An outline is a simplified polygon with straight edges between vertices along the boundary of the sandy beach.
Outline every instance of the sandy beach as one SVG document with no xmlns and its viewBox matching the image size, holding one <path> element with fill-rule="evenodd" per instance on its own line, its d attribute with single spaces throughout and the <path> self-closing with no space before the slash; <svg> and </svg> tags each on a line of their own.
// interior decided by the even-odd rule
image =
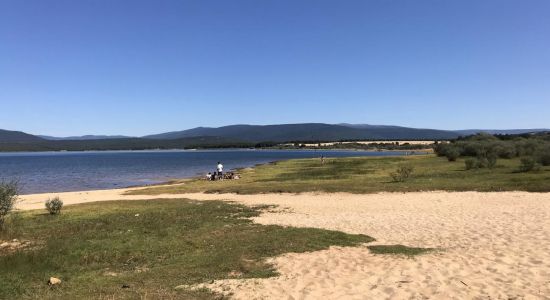
<svg viewBox="0 0 550 300">
<path fill-rule="evenodd" d="M 279 206 L 254 219 L 258 223 L 330 229 L 351 233 L 363 233 L 378 239 L 373 244 L 401 244 L 410 246 L 439 248 L 435 252 L 411 258 L 372 254 L 366 246 L 345 248 L 333 247 L 328 250 L 299 254 L 288 254 L 271 259 L 281 275 L 275 278 L 242 280 L 237 279 L 217 281 L 206 286 L 237 299 L 493 299 L 550 299 L 550 193 L 505 192 L 493 193 L 465 192 L 435 192 L 359 194 L 265 194 L 259 195 L 205 194 L 159 195 L 155 196 L 123 195 L 129 189 L 25 195 L 21 196 L 17 208 L 23 210 L 43 208 L 43 201 L 57 194 L 67 205 L 93 201 L 171 198 L 187 198 L 201 200 L 228 200 L 250 205 L 273 204 Z"/>
</svg>

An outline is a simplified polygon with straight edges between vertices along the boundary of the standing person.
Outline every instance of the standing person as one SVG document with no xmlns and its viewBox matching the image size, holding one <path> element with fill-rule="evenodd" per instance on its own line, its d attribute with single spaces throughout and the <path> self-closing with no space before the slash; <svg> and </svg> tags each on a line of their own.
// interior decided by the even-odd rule
<svg viewBox="0 0 550 300">
<path fill-rule="evenodd" d="M 218 162 L 217 167 L 217 171 L 218 175 L 217 173 L 219 179 L 223 179 L 223 164 L 222 166 L 221 162 Z"/>
</svg>

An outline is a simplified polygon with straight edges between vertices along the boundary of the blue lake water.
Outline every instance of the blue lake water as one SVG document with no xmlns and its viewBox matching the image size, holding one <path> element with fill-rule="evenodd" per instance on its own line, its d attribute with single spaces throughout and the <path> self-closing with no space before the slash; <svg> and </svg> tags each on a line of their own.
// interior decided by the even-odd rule
<svg viewBox="0 0 550 300">
<path fill-rule="evenodd" d="M 244 150 L 153 151 L 111 151 L 89 152 L 42 152 L 0 153 L 0 179 L 8 180 L 17 179 L 22 184 L 22 194 L 49 192 L 57 192 L 115 188 L 158 183 L 172 179 L 190 177 L 213 171 L 218 161 L 222 162 L 226 170 L 286 159 L 303 158 L 312 158 L 321 156 L 330 157 L 372 156 L 404 155 L 399 152 L 332 151 Z"/>
</svg>

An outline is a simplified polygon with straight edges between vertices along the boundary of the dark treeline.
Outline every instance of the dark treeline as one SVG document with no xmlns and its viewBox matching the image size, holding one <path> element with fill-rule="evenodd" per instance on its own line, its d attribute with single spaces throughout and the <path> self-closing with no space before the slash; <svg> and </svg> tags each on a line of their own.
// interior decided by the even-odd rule
<svg viewBox="0 0 550 300">
<path fill-rule="evenodd" d="M 319 144 L 332 141 L 292 141 L 284 143 L 270 141 L 260 142 L 245 142 L 228 138 L 204 136 L 206 137 L 193 137 L 174 139 L 119 138 L 115 139 L 79 140 L 45 140 L 18 142 L 4 142 L 0 141 L 0 152 L 7 152 L 28 151 L 32 152 L 43 151 L 93 151 L 116 150 L 141 150 L 164 149 L 210 149 L 233 148 L 288 149 L 296 149 L 305 148 L 305 143 L 310 144 Z M 375 149 L 396 150 L 408 150 L 425 149 L 427 146 L 413 145 L 397 141 L 377 143 L 368 145 L 359 143 L 341 143 L 349 140 L 343 140 L 330 146 L 319 146 L 318 149 L 358 149 L 371 150 Z"/>
<path fill-rule="evenodd" d="M 447 157 L 449 161 L 453 161 L 462 156 L 471 158 L 466 161 L 466 168 L 494 167 L 497 159 L 509 159 L 517 157 L 522 157 L 522 164 L 531 165 L 534 170 L 537 166 L 546 166 L 550 165 L 550 132 L 542 132 L 544 133 L 515 135 L 499 135 L 479 134 L 465 137 L 461 137 L 448 143 L 440 143 L 435 147 L 435 151 L 438 155 Z"/>
<path fill-rule="evenodd" d="M 405 142 L 388 142 L 372 143 L 368 144 L 356 142 L 339 142 L 329 145 L 324 145 L 321 143 L 314 144 L 309 142 L 307 143 L 302 143 L 297 142 L 281 145 L 277 145 L 271 146 L 281 149 L 301 149 L 305 148 L 310 149 L 319 149 L 323 150 L 338 149 L 346 150 L 344 149 L 371 150 L 416 150 L 431 149 L 434 145 L 416 144 L 412 144 Z"/>
<path fill-rule="evenodd" d="M 468 156 L 492 159 L 497 158 L 509 158 L 523 156 L 531 156 L 542 165 L 548 165 L 550 161 L 550 133 L 539 133 L 537 134 L 507 135 L 497 135 L 481 134 L 458 138 L 449 142 L 436 142 L 432 145 L 412 144 L 401 141 L 391 141 L 366 144 L 351 140 L 343 140 L 330 145 L 322 145 L 323 143 L 332 141 L 292 141 L 284 143 L 267 141 L 268 142 L 245 142 L 227 138 L 206 136 L 175 139 L 156 139 L 134 138 L 107 139 L 89 140 L 46 140 L 23 142 L 0 142 L 0 152 L 33 151 L 91 151 L 114 150 L 141 150 L 164 149 L 205 149 L 238 148 L 291 149 L 313 148 L 318 149 L 349 149 L 372 150 L 419 150 L 433 147 L 438 155 L 447 157 L 451 160 L 455 160 L 461 156 Z"/>
<path fill-rule="evenodd" d="M 47 140 L 36 142 L 6 143 L 0 143 L 0 151 L 6 152 L 25 151 L 91 151 L 114 150 L 141 150 L 164 149 L 193 149 L 216 148 L 234 148 L 253 147 L 255 144 L 241 142 L 217 137 L 195 137 L 193 138 L 187 138 L 168 140 L 159 140 L 136 138 L 112 139 L 84 140 Z"/>
</svg>

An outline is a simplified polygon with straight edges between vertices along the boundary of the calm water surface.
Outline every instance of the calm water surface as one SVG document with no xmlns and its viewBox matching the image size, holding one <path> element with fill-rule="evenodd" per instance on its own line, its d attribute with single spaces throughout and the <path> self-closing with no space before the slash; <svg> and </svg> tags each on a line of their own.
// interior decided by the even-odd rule
<svg viewBox="0 0 550 300">
<path fill-rule="evenodd" d="M 401 155 L 405 153 L 394 152 L 334 151 L 298 151 L 276 150 L 210 150 L 188 151 L 122 151 L 76 152 L 0 153 L 0 179 L 18 179 L 22 185 L 22 194 L 49 192 L 76 191 L 82 190 L 105 189 L 157 183 L 177 178 L 191 177 L 214 170 L 217 162 L 221 161 L 227 170 L 280 160 L 298 158 L 310 158 L 322 156 L 329 157 L 374 156 Z"/>
</svg>

